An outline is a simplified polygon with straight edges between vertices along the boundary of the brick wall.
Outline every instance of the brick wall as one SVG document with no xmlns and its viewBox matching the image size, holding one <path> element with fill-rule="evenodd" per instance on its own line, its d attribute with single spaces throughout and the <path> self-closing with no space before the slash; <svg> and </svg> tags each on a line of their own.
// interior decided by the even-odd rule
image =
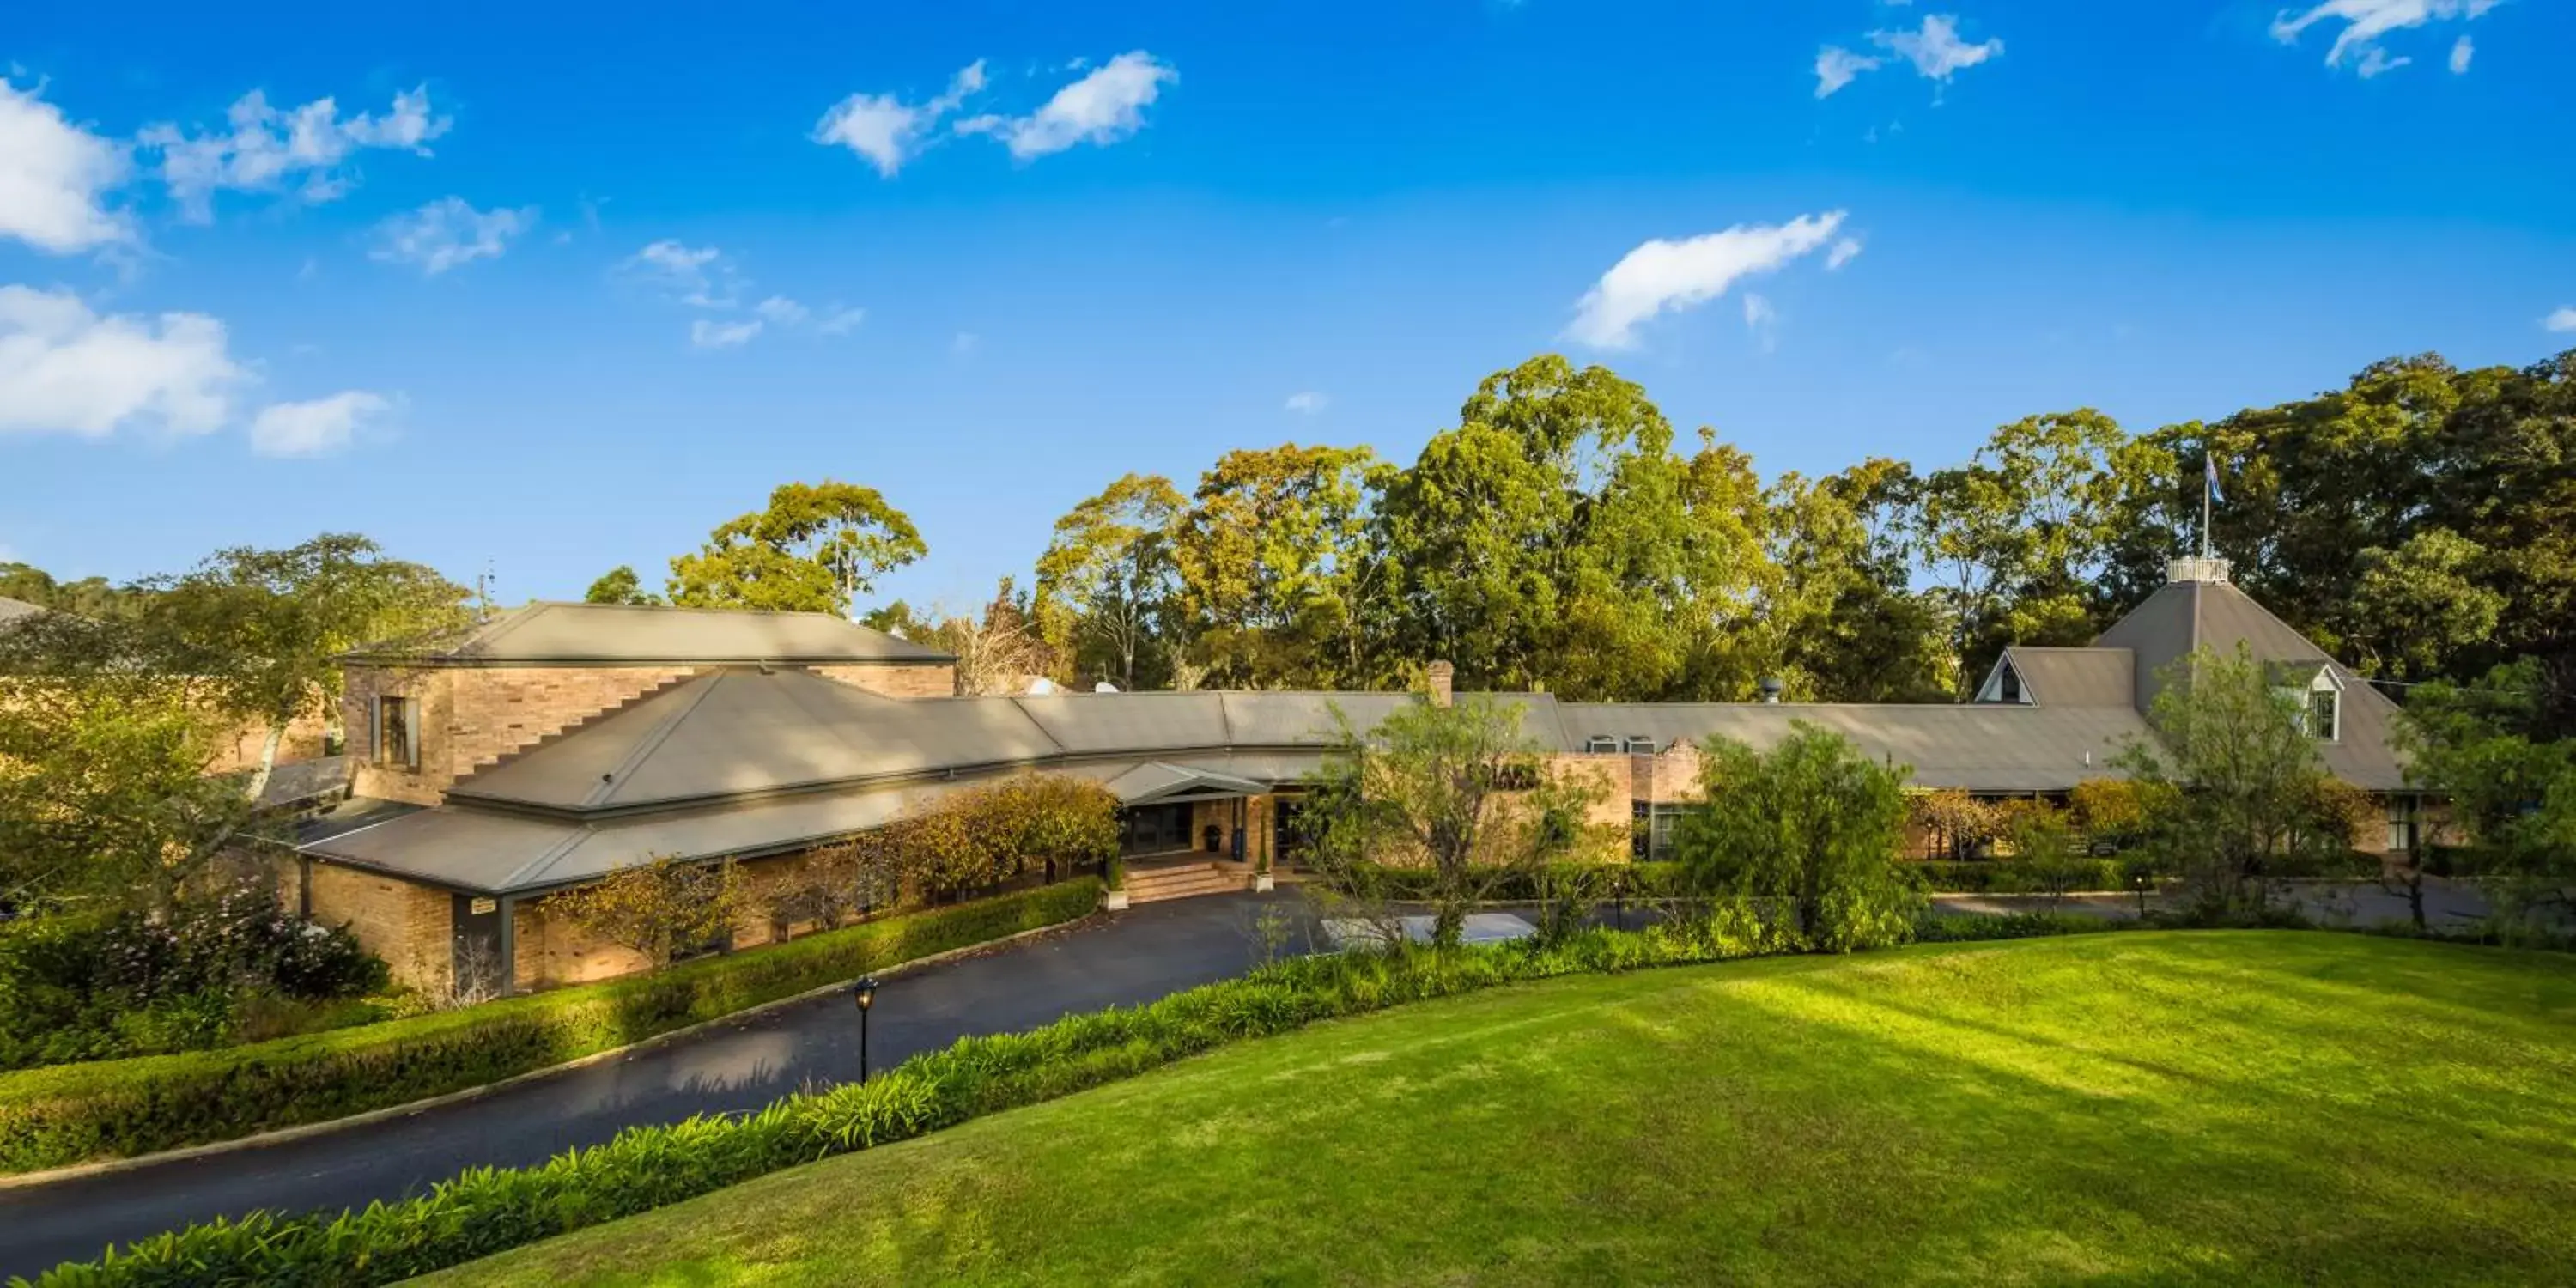
<svg viewBox="0 0 2576 1288">
<path fill-rule="evenodd" d="M 276 763 L 282 765 L 320 758 L 324 753 L 327 724 L 324 714 L 317 710 L 292 719 L 288 724 L 277 754 Z M 235 731 L 222 745 L 207 772 L 218 774 L 254 768 L 259 763 L 268 728 L 263 724 L 246 724 Z"/>
<path fill-rule="evenodd" d="M 549 915 L 547 899 L 521 901 L 513 907 L 514 960 L 512 964 L 514 987 L 522 992 L 609 979 L 645 970 L 648 962 L 642 955 L 594 937 L 562 917 Z M 739 867 L 749 895 L 735 921 L 731 946 L 738 950 L 780 941 L 767 898 L 775 883 L 793 874 L 803 857 L 793 855 L 742 861 Z M 820 928 L 808 922 L 785 928 L 793 935 Z"/>
<path fill-rule="evenodd" d="M 342 714 L 356 766 L 354 790 L 357 795 L 435 805 L 454 782 L 515 752 L 656 689 L 696 673 L 686 666 L 612 667 L 439 668 L 401 671 L 354 667 L 349 674 Z M 374 701 L 383 694 L 418 698 L 419 769 L 371 763 Z"/>
<path fill-rule="evenodd" d="M 323 925 L 345 925 L 363 946 L 388 963 L 395 980 L 436 996 L 443 996 L 451 984 L 454 948 L 452 937 L 452 898 L 447 892 L 347 867 L 315 861 L 310 870 L 311 917 Z M 292 901 L 293 886 L 281 892 Z"/>
<path fill-rule="evenodd" d="M 853 664 L 810 667 L 815 673 L 886 696 L 901 698 L 935 698 L 956 696 L 956 682 L 953 664 L 932 665 Z"/>
</svg>

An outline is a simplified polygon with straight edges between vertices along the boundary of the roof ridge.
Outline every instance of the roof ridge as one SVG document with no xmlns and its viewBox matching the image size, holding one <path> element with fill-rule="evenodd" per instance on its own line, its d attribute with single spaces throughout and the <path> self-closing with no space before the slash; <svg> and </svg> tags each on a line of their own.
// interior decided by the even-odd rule
<svg viewBox="0 0 2576 1288">
<path fill-rule="evenodd" d="M 462 656 L 472 649 L 488 645 L 523 625 L 545 609 L 554 605 L 533 600 L 530 604 L 506 610 L 499 616 L 481 624 L 449 651 L 449 656 Z"/>
<path fill-rule="evenodd" d="M 729 670 L 719 669 L 708 673 L 707 682 L 672 714 L 661 721 L 638 742 L 584 797 L 583 809 L 597 808 L 608 803 L 607 798 L 625 784 L 627 774 L 660 747 L 668 738 L 731 674 Z M 676 692 L 685 692 L 689 686 L 683 685 Z"/>
</svg>

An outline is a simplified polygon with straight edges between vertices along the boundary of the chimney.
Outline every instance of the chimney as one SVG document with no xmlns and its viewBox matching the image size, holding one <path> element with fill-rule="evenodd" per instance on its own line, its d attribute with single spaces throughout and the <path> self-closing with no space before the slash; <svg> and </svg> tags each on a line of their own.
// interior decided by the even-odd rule
<svg viewBox="0 0 2576 1288">
<path fill-rule="evenodd" d="M 1777 676 L 1763 676 L 1757 682 L 1757 688 L 1762 704 L 1775 705 L 1780 702 L 1784 689 L 1784 684 Z"/>
<path fill-rule="evenodd" d="M 1432 661 L 1425 670 L 1429 698 L 1433 705 L 1447 707 L 1453 705 L 1454 667 L 1449 661 Z"/>
<path fill-rule="evenodd" d="M 2175 584 L 2196 583 L 2225 583 L 2229 581 L 2231 568 L 2228 560 L 2216 558 L 2202 557 L 2171 560 L 2168 565 L 2168 581 Z"/>
</svg>

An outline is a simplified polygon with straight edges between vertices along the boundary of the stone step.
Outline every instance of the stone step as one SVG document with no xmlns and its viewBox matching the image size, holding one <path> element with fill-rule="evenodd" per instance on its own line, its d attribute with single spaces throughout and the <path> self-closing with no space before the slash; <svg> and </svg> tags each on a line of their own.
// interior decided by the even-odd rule
<svg viewBox="0 0 2576 1288">
<path fill-rule="evenodd" d="M 1244 888 L 1245 878 L 1223 871 L 1214 862 L 1129 872 L 1125 884 L 1131 905 L 1142 903 L 1236 891 Z"/>
</svg>

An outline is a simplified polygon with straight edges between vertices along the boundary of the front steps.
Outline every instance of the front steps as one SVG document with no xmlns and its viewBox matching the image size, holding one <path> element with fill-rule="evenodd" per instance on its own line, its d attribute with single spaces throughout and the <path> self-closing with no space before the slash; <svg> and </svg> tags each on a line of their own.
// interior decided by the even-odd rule
<svg viewBox="0 0 2576 1288">
<path fill-rule="evenodd" d="M 1208 861 L 1129 868 L 1123 883 L 1131 905 L 1211 894 L 1238 892 L 1247 888 L 1248 878 L 1239 870 L 1243 865 Z"/>
</svg>

